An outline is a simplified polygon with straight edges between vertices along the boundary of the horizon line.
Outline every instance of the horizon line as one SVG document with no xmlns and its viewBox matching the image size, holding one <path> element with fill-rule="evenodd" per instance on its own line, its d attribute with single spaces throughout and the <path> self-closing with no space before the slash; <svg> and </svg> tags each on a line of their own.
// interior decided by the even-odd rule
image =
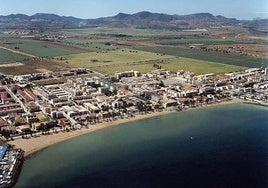
<svg viewBox="0 0 268 188">
<path fill-rule="evenodd" d="M 78 16 L 70 15 L 61 14 L 45 12 L 37 12 L 32 14 L 22 13 L 16 13 L 4 14 L 0 14 L 0 16 L 20 15 L 33 16 L 37 14 L 48 14 L 55 15 L 63 17 L 72 17 L 80 19 L 86 19 L 84 20 L 90 19 L 94 19 L 103 18 L 112 17 L 117 15 L 121 13 L 124 14 L 132 15 L 143 12 L 146 12 L 154 14 L 164 14 L 174 16 L 182 16 L 198 14 L 203 14 L 201 13 L 207 14 L 205 13 L 210 14 L 216 17 L 218 16 L 222 16 L 226 18 L 232 19 L 243 20 L 247 20 L 264 19 L 268 19 L 268 17 L 257 17 L 249 19 L 242 19 L 235 17 L 227 17 L 223 15 L 219 14 L 220 15 L 216 15 L 212 13 L 208 12 L 200 12 L 184 14 L 175 14 L 160 12 L 154 12 L 143 10 L 145 11 L 140 11 L 133 13 L 119 12 L 115 14 L 111 15 L 103 16 L 88 18 L 83 18 Z"/>
</svg>

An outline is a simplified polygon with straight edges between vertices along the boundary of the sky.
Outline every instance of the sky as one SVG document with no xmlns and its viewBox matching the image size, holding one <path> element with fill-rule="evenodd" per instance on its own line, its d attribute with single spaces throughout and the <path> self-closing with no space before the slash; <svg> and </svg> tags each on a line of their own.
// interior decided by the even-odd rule
<svg viewBox="0 0 268 188">
<path fill-rule="evenodd" d="M 222 15 L 229 18 L 245 19 L 264 18 L 268 18 L 268 0 L 0 0 L 0 15 L 18 14 L 19 13 L 30 15 L 37 13 L 52 13 L 60 15 L 77 17 L 82 18 L 96 18 L 109 16 L 113 16 L 121 12 L 126 13 L 134 13 L 142 11 L 148 11 L 158 13 L 176 14 L 181 15 L 196 13 L 207 12 L 211 13 L 214 15 Z"/>
</svg>

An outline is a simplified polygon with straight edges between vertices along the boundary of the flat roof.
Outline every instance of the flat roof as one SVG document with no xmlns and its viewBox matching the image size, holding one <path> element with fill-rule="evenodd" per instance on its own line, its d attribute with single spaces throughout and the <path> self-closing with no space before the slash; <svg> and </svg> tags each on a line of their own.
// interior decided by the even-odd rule
<svg viewBox="0 0 268 188">
<path fill-rule="evenodd" d="M 0 146 L 0 159 L 1 161 L 6 152 L 7 148 L 7 146 Z"/>
</svg>

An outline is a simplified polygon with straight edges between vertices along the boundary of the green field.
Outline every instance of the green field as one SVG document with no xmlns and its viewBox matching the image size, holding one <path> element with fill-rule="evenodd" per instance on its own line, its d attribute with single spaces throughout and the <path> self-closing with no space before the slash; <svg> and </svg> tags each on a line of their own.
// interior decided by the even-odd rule
<svg viewBox="0 0 268 188">
<path fill-rule="evenodd" d="M 27 59 L 29 58 L 23 55 L 17 54 L 4 49 L 0 49 L 0 63 L 9 63 L 23 61 Z"/>
<path fill-rule="evenodd" d="M 259 67 L 268 66 L 268 59 L 264 58 L 257 58 L 245 56 L 241 56 L 236 54 L 227 54 L 219 53 L 212 51 L 204 51 L 192 49 L 185 47 L 171 47 L 167 46 L 163 47 L 150 47 L 138 46 L 134 46 L 131 48 L 138 50 L 142 50 L 155 53 L 161 53 L 178 57 L 182 57 L 200 60 L 219 63 L 238 66 L 247 67 Z"/>
<path fill-rule="evenodd" d="M 2 45 L 8 48 L 12 49 L 19 48 L 15 50 L 17 50 L 36 56 L 40 56 L 38 57 L 44 56 L 51 57 L 65 55 L 76 53 L 79 53 L 72 50 L 65 49 L 65 48 L 61 46 L 57 46 L 56 44 L 49 43 L 49 42 L 33 40 L 29 39 L 12 39 L 7 41 Z"/>
<path fill-rule="evenodd" d="M 128 46 L 118 46 L 115 48 L 122 48 L 122 47 L 145 51 L 170 55 L 178 57 L 182 57 L 199 60 L 243 67 L 261 67 L 268 66 L 268 59 L 266 58 L 246 56 L 236 53 L 230 54 L 211 51 L 204 51 L 196 49 L 190 49 L 187 45 L 194 44 L 216 45 L 227 44 L 233 45 L 236 44 L 251 44 L 256 43 L 255 39 L 249 39 L 245 40 L 233 38 L 228 38 L 224 39 L 220 37 L 219 38 L 200 34 L 202 33 L 196 33 L 176 31 L 158 30 L 153 30 L 129 28 L 120 29 L 116 28 L 104 28 L 80 29 L 62 31 L 75 36 L 81 35 L 88 40 L 80 40 L 72 39 L 71 44 L 75 44 L 79 47 L 95 51 L 108 50 L 112 50 L 116 47 L 105 46 L 105 43 L 119 40 L 124 41 L 134 41 L 134 45 L 130 47 Z M 135 41 L 155 43 L 163 46 L 149 47 L 151 46 L 135 46 Z M 119 34 L 127 35 L 132 37 L 117 37 L 113 36 Z M 260 41 L 256 42 L 260 44 Z"/>
<path fill-rule="evenodd" d="M 117 49 L 117 47 L 109 46 L 111 45 L 106 45 L 107 42 L 111 42 L 110 43 L 114 41 L 114 39 L 108 37 L 96 38 L 94 38 L 90 37 L 85 39 L 73 38 L 68 38 L 67 40 L 63 41 L 64 44 L 68 46 L 73 47 L 84 49 L 91 51 L 98 51 L 109 50 L 113 50 Z"/>
<path fill-rule="evenodd" d="M 238 71 L 244 70 L 246 68 L 242 67 L 229 65 L 224 64 L 214 63 L 186 58 L 178 58 L 180 59 L 175 58 L 165 63 L 157 63 L 157 64 L 162 66 L 163 69 L 168 70 L 172 72 L 176 72 L 179 70 L 184 70 L 188 71 L 193 72 L 198 75 L 210 73 L 222 73 Z M 106 74 L 113 74 L 116 72 L 135 70 L 139 71 L 143 73 L 147 73 L 156 69 L 153 67 L 153 63 L 149 63 L 147 64 L 143 64 L 137 65 L 127 64 L 123 66 L 116 67 L 116 66 L 107 67 L 103 66 L 96 67 L 95 69 L 100 72 Z"/>
<path fill-rule="evenodd" d="M 184 70 L 188 71 L 193 72 L 198 75 L 202 74 L 213 73 L 222 73 L 231 72 L 240 71 L 245 69 L 245 67 L 236 66 L 232 65 L 228 65 L 219 63 L 215 63 L 206 61 L 179 57 L 181 58 L 175 58 L 171 60 L 166 63 L 160 64 L 164 69 L 169 70 L 175 72 L 179 70 Z"/>
<path fill-rule="evenodd" d="M 152 42 L 154 42 L 158 44 L 167 45 L 181 45 L 198 44 L 209 45 L 226 44 L 235 44 L 240 43 L 242 42 L 238 42 L 232 39 L 228 39 L 214 38 L 200 38 L 182 39 L 175 38 L 173 39 L 159 39 L 156 41 L 152 40 Z"/>
<path fill-rule="evenodd" d="M 160 55 L 153 53 L 147 52 L 128 49 L 119 49 L 119 50 L 96 52 L 87 53 L 75 54 L 64 56 L 69 63 L 70 65 L 78 67 L 81 66 L 87 66 L 87 67 L 104 65 L 109 64 L 117 65 L 130 63 L 137 62 L 161 59 L 171 58 L 173 56 L 165 55 Z"/>
<path fill-rule="evenodd" d="M 164 30 L 166 29 L 161 30 L 145 29 L 127 28 L 115 28 L 101 27 L 97 27 L 99 28 L 80 29 L 68 29 L 62 30 L 62 32 L 67 33 L 69 33 L 75 35 L 91 35 L 95 34 L 102 35 L 116 35 L 121 34 L 125 35 L 138 36 L 147 36 L 172 35 L 183 34 L 187 33 L 188 34 L 192 34 L 189 32 L 183 32 Z"/>
<path fill-rule="evenodd" d="M 95 70 L 105 74 L 113 74 L 117 72 L 132 70 L 136 70 L 145 73 L 156 69 L 152 66 L 155 64 L 161 65 L 164 69 L 176 72 L 181 69 L 193 72 L 197 74 L 202 74 L 214 72 L 217 73 L 222 73 L 241 70 L 245 67 L 241 67 L 210 62 L 192 59 L 186 58 L 177 58 L 173 56 L 167 55 L 161 55 L 159 54 L 141 51 L 135 51 L 128 49 L 122 49 L 113 51 L 105 52 L 93 52 L 89 53 L 75 54 L 65 56 L 61 61 L 59 56 L 57 62 L 61 62 L 73 67 L 79 67 L 92 68 Z"/>
<path fill-rule="evenodd" d="M 91 68 L 105 74 L 113 74 L 118 71 L 136 70 L 145 73 L 155 69 L 154 64 L 160 65 L 164 69 L 176 72 L 183 69 L 197 74 L 214 73 L 222 73 L 242 70 L 248 67 L 261 67 L 268 66 L 268 59 L 262 58 L 256 58 L 237 54 L 223 53 L 212 51 L 204 51 L 196 49 L 190 49 L 188 45 L 193 44 L 218 45 L 225 44 L 232 45 L 240 43 L 246 44 L 249 43 L 255 43 L 257 39 L 249 39 L 241 42 L 236 37 L 223 39 L 219 35 L 219 39 L 209 33 L 193 32 L 187 32 L 171 30 L 136 29 L 134 28 L 110 28 L 100 27 L 102 28 L 74 29 L 62 30 L 54 33 L 57 36 L 67 36 L 64 40 L 57 42 L 41 41 L 30 38 L 22 38 L 18 35 L 10 35 L 0 34 L 0 45 L 10 49 L 24 52 L 36 56 L 50 58 L 38 58 L 38 61 L 20 54 L 13 53 L 6 50 L 0 50 L 0 63 L 11 62 L 23 62 L 25 66 L 17 67 L 1 67 L 0 71 L 7 73 L 19 74 L 50 70 L 52 71 L 72 67 L 80 67 Z"/>
</svg>

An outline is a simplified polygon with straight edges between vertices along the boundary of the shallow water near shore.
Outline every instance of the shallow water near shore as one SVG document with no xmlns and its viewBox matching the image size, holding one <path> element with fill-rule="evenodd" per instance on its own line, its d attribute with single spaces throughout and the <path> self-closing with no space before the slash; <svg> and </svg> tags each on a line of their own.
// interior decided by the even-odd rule
<svg viewBox="0 0 268 188">
<path fill-rule="evenodd" d="M 94 132 L 53 145 L 35 154 L 25 161 L 19 180 L 16 187 L 113 187 L 215 187 L 246 187 L 263 188 L 268 186 L 267 178 L 268 174 L 268 108 L 241 104 L 233 104 L 186 111 L 132 122 Z"/>
</svg>

